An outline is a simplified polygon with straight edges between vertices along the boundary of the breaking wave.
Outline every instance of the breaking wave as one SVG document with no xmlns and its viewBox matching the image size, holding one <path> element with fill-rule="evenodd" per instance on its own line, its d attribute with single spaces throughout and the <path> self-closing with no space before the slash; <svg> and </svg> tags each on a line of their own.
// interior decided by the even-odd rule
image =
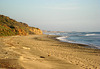
<svg viewBox="0 0 100 69">
<path fill-rule="evenodd" d="M 97 34 L 87 34 L 84 36 L 95 36 L 99 34 Z"/>
</svg>

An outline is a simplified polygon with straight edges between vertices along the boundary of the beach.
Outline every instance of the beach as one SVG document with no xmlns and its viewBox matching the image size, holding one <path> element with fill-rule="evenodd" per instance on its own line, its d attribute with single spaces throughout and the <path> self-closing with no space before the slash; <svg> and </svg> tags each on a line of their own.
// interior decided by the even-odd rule
<svg viewBox="0 0 100 69">
<path fill-rule="evenodd" d="M 35 35 L 21 36 L 17 35 L 19 36 L 12 36 L 0 37 L 0 69 L 100 69 L 100 49 L 96 49 L 86 48 L 87 45 L 78 44 L 63 42 L 58 41 L 60 40 L 54 39 L 58 36 L 52 35 Z"/>
</svg>

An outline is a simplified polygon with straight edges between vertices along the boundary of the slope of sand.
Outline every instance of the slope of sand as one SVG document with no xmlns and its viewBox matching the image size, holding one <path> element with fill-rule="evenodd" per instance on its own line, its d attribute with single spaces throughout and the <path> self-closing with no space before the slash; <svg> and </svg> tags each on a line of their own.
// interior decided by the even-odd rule
<svg viewBox="0 0 100 69">
<path fill-rule="evenodd" d="M 74 44 L 68 43 L 57 41 L 57 40 L 53 38 L 57 36 L 41 35 L 31 35 L 27 36 L 14 36 L 4 37 L 0 37 L 0 69 L 100 69 L 100 50 L 98 50 L 86 48 L 82 47 L 85 45 Z"/>
</svg>

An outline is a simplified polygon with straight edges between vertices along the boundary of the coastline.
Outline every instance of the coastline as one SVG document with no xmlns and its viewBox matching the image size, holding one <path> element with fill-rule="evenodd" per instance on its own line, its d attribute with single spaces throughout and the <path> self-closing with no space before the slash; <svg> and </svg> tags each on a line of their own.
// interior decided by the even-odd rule
<svg viewBox="0 0 100 69">
<path fill-rule="evenodd" d="M 11 69 L 13 68 L 18 69 L 49 69 L 100 69 L 100 50 L 96 49 L 87 48 L 83 47 L 88 45 L 79 44 L 76 44 L 72 43 L 62 42 L 54 38 L 59 37 L 55 35 L 29 35 L 27 36 L 14 36 L 4 37 L 0 37 L 0 68 Z M 10 67 L 6 65 L 5 66 L 1 66 L 7 61 L 10 65 Z M 12 65 L 15 64 L 15 66 Z M 10 61 L 11 59 L 11 63 Z"/>
<path fill-rule="evenodd" d="M 71 42 L 67 40 L 62 39 L 62 38 L 66 38 L 68 36 L 64 37 L 66 36 L 58 36 L 54 38 L 62 42 L 64 42 L 70 43 L 77 44 L 81 46 L 83 46 L 87 48 L 96 49 L 100 49 L 100 47 L 92 45 L 85 44 L 76 42 Z"/>
</svg>

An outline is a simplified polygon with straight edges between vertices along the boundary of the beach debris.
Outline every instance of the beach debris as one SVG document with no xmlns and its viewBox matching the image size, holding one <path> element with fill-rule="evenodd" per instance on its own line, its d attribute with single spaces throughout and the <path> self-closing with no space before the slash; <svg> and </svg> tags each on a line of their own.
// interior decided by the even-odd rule
<svg viewBox="0 0 100 69">
<path fill-rule="evenodd" d="M 51 54 L 47 55 L 50 56 L 50 55 Z"/>
<path fill-rule="evenodd" d="M 40 58 L 46 58 L 44 56 L 40 56 Z"/>
<path fill-rule="evenodd" d="M 19 42 L 16 43 L 19 44 Z"/>
<path fill-rule="evenodd" d="M 5 54 L 8 54 L 8 52 L 5 52 Z"/>
<path fill-rule="evenodd" d="M 27 47 L 23 47 L 23 49 L 25 49 L 29 50 L 31 49 Z"/>
</svg>

